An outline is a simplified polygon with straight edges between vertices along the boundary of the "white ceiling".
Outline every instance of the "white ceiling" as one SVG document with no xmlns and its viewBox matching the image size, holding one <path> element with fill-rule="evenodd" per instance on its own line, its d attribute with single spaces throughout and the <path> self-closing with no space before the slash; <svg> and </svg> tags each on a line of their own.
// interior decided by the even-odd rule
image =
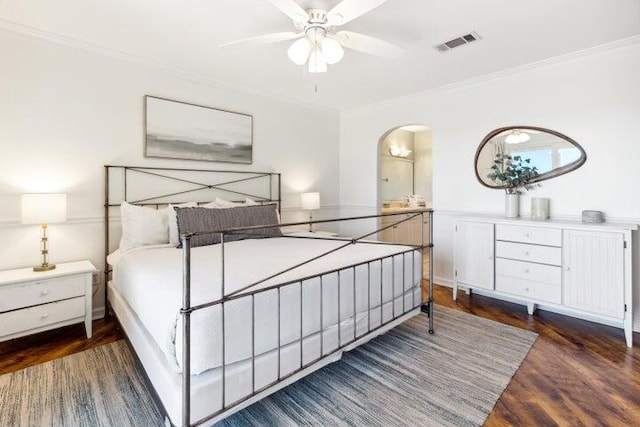
<svg viewBox="0 0 640 427">
<path fill-rule="evenodd" d="M 224 85 L 298 101 L 330 109 L 341 110 L 414 93 L 630 37 L 640 34 L 640 0 L 392 0 L 342 27 L 385 40 L 406 49 L 406 53 L 395 61 L 346 50 L 344 59 L 320 76 L 307 74 L 287 58 L 286 51 L 290 42 L 254 47 L 219 49 L 218 45 L 234 40 L 268 33 L 294 30 L 291 20 L 265 0 L 0 0 L 0 24 L 16 24 L 75 40 L 194 73 Z M 476 30 L 483 40 L 443 54 L 436 52 L 432 46 Z M 304 8 L 331 8 L 339 0 L 296 0 Z"/>
</svg>

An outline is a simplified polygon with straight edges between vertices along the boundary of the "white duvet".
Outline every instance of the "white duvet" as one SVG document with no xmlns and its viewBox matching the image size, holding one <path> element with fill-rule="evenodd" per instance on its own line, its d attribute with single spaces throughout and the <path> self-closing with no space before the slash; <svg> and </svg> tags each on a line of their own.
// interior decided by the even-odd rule
<svg viewBox="0 0 640 427">
<path fill-rule="evenodd" d="M 279 347 L 289 349 L 281 356 L 296 359 L 292 366 L 304 364 L 343 345 L 420 304 L 421 253 L 414 251 L 356 267 L 352 265 L 406 251 L 411 248 L 404 246 L 357 243 L 264 282 L 251 290 L 291 281 L 298 281 L 279 290 L 272 290 L 224 303 L 225 366 L 272 352 Z M 182 366 L 182 320 L 179 312 L 182 304 L 182 250 L 165 246 L 155 246 L 115 252 L 107 259 L 113 267 L 113 284 L 128 303 L 176 371 L 180 373 Z M 225 295 L 342 245 L 345 241 L 283 237 L 279 238 L 245 240 L 224 244 Z M 191 373 L 196 374 L 222 365 L 222 307 L 217 306 L 193 312 L 191 326 Z M 191 249 L 191 306 L 222 298 L 222 269 L 220 244 Z"/>
</svg>

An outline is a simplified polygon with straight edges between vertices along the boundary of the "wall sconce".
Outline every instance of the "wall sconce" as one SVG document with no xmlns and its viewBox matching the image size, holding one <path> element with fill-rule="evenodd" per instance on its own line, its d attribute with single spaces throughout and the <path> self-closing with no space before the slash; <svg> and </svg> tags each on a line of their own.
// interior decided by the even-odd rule
<svg viewBox="0 0 640 427">
<path fill-rule="evenodd" d="M 300 196 L 301 200 L 301 208 L 305 210 L 309 210 L 309 232 L 313 232 L 312 225 L 312 211 L 320 208 L 320 194 L 317 192 L 310 192 L 306 193 L 302 193 Z"/>
<path fill-rule="evenodd" d="M 66 221 L 67 209 L 66 194 L 22 194 L 22 204 L 21 219 L 23 224 L 41 224 L 41 245 L 42 261 L 41 265 L 32 267 L 34 271 L 46 271 L 55 269 L 56 265 L 48 263 L 48 238 L 47 234 L 48 224 L 53 223 L 57 223 Z"/>
<path fill-rule="evenodd" d="M 411 150 L 409 150 L 405 148 L 396 146 L 397 145 L 391 145 L 389 148 L 389 152 L 391 156 L 396 157 L 404 158 L 408 157 L 411 153 Z"/>
</svg>

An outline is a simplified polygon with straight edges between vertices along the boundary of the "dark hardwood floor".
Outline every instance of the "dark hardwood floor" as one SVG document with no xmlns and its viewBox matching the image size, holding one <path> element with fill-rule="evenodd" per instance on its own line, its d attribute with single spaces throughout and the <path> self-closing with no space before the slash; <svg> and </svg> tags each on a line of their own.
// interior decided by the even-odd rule
<svg viewBox="0 0 640 427">
<path fill-rule="evenodd" d="M 551 313 L 539 311 L 532 316 L 528 315 L 525 306 L 503 302 L 477 295 L 469 296 L 460 291 L 457 302 L 452 301 L 450 288 L 435 285 L 435 300 L 438 304 L 539 333 L 538 339 L 486 421 L 485 426 L 640 426 L 640 334 L 634 334 L 635 345 L 631 350 L 626 347 L 622 330 Z M 121 339 L 123 335 L 115 319 L 93 321 L 94 335 L 89 341 L 84 336 L 84 326 L 80 324 L 0 343 L 0 374 L 6 373 Z M 461 373 L 466 367 L 460 365 Z"/>
<path fill-rule="evenodd" d="M 81 323 L 4 342 L 0 342 L 0 375 L 22 369 L 27 367 L 86 350 L 90 348 L 110 343 L 124 338 L 124 334 L 121 330 L 114 316 L 108 317 L 110 318 L 94 320 L 92 325 L 93 331 L 91 338 L 87 340 L 84 323 Z"/>
</svg>

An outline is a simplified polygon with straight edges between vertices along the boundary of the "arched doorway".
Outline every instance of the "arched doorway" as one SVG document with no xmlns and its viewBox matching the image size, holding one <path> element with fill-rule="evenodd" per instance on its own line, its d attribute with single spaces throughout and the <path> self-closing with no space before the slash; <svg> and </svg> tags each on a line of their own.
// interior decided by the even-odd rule
<svg viewBox="0 0 640 427">
<path fill-rule="evenodd" d="M 431 130 L 423 125 L 404 125 L 392 129 L 384 133 L 379 140 L 378 147 L 378 192 L 377 197 L 379 210 L 386 205 L 396 205 L 406 202 L 406 198 L 411 195 L 420 196 L 428 208 L 432 204 L 432 151 Z"/>
<path fill-rule="evenodd" d="M 421 220 L 429 221 L 427 215 L 393 225 L 392 224 L 407 217 L 402 215 L 405 211 L 432 207 L 432 145 L 431 130 L 425 125 L 410 124 L 393 128 L 386 132 L 380 137 L 378 145 L 377 191 L 378 209 L 379 213 L 395 213 L 399 215 L 380 218 L 380 229 L 385 228 L 379 234 L 378 238 L 383 241 L 404 244 L 412 244 L 417 245 L 428 242 L 429 223 L 425 224 Z M 424 261 L 423 277 L 428 277 L 428 255 L 426 248 L 423 257 Z"/>
</svg>

